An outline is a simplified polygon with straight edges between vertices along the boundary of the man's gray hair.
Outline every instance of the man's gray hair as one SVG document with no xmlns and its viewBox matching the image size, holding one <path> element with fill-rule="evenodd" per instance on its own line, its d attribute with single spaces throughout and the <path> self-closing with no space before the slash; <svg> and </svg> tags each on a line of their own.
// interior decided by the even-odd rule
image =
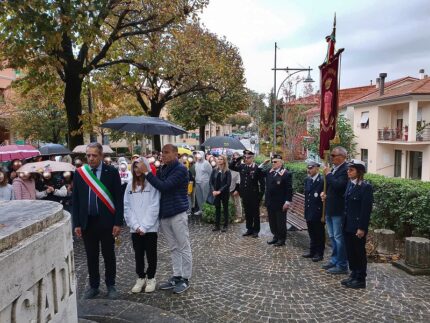
<svg viewBox="0 0 430 323">
<path fill-rule="evenodd" d="M 100 143 L 96 142 L 92 142 L 88 144 L 86 148 L 97 148 L 99 150 L 100 154 L 103 154 L 103 147 Z"/>
<path fill-rule="evenodd" d="M 347 154 L 347 150 L 344 147 L 340 146 L 336 146 L 338 147 L 333 148 L 333 151 L 337 151 L 339 154 L 340 155 L 344 156 L 346 159 L 348 152 Z"/>
</svg>

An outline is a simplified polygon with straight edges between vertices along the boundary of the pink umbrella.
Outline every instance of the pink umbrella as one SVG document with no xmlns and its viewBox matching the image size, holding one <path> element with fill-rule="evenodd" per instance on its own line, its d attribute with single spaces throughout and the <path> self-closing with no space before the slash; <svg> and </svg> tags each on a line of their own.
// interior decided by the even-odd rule
<svg viewBox="0 0 430 323">
<path fill-rule="evenodd" d="M 30 145 L 6 145 L 4 146 L 0 146 L 0 162 L 4 162 L 13 160 L 14 159 L 20 159 L 20 160 L 29 158 L 40 155 L 40 152 L 34 147 Z"/>
</svg>

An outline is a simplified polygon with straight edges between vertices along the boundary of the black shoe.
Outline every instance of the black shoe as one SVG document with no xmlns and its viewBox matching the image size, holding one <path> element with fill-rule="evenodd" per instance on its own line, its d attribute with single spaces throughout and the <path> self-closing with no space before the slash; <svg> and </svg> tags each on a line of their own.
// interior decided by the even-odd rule
<svg viewBox="0 0 430 323">
<path fill-rule="evenodd" d="M 336 265 L 330 262 L 327 263 L 320 268 L 327 270 L 331 268 L 336 266 Z"/>
<path fill-rule="evenodd" d="M 268 241 L 267 240 L 267 244 L 271 245 L 277 243 L 278 241 L 278 239 L 274 238 L 272 240 Z"/>
<path fill-rule="evenodd" d="M 92 299 L 96 297 L 99 293 L 99 289 L 97 288 L 91 288 L 86 291 L 85 292 L 83 298 L 86 299 Z"/>
<path fill-rule="evenodd" d="M 258 233 L 253 233 L 252 236 L 254 238 L 258 238 Z"/>
<path fill-rule="evenodd" d="M 276 247 L 285 246 L 285 240 L 279 240 L 278 242 L 273 245 Z"/>
<path fill-rule="evenodd" d="M 220 229 L 220 227 L 219 226 L 215 226 L 212 230 L 214 232 L 221 230 Z"/>
<path fill-rule="evenodd" d="M 303 254 L 302 257 L 305 258 L 313 258 L 314 256 L 314 254 L 308 253 L 307 254 Z"/>
<path fill-rule="evenodd" d="M 312 261 L 314 262 L 318 262 L 323 260 L 323 256 L 321 255 L 314 255 L 316 256 L 312 257 Z"/>
<path fill-rule="evenodd" d="M 227 226 L 224 226 L 221 230 L 221 232 L 227 232 Z"/>
<path fill-rule="evenodd" d="M 366 288 L 366 282 L 365 280 L 361 280 L 353 279 L 353 280 L 345 285 L 345 287 L 355 289 Z"/>
<path fill-rule="evenodd" d="M 342 280 L 341 279 L 341 283 L 344 287 L 345 286 L 354 280 L 356 278 L 350 277 L 347 278 Z"/>
<path fill-rule="evenodd" d="M 248 231 L 250 230 L 246 231 L 243 235 L 242 233 L 242 236 L 248 236 L 253 235 L 252 231 Z"/>
<path fill-rule="evenodd" d="M 107 289 L 107 298 L 113 300 L 117 299 L 118 297 L 118 293 L 115 287 L 116 286 L 108 286 Z"/>
</svg>

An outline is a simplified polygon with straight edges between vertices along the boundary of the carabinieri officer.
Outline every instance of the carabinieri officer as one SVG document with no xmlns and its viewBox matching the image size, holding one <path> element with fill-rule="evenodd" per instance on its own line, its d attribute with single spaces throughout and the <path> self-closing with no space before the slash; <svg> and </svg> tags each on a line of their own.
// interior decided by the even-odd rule
<svg viewBox="0 0 430 323">
<path fill-rule="evenodd" d="M 283 167 L 283 163 L 282 156 L 278 154 L 274 154 L 272 157 L 272 166 L 270 170 L 264 172 L 266 179 L 265 204 L 267 209 L 270 229 L 273 235 L 273 239 L 266 242 L 270 245 L 278 246 L 284 246 L 285 244 L 287 230 L 286 225 L 286 213 L 292 200 L 292 175 L 288 170 Z M 266 160 L 260 167 L 268 163 L 270 160 Z"/>
<path fill-rule="evenodd" d="M 259 208 L 265 189 L 265 185 L 264 176 L 261 169 L 254 163 L 254 153 L 249 150 L 243 150 L 244 158 L 244 163 L 240 163 L 242 158 L 233 159 L 229 167 L 231 169 L 240 173 L 240 178 L 239 193 L 242 198 L 246 221 L 246 227 L 247 231 L 242 236 L 252 236 L 257 239 L 260 229 L 260 212 Z"/>
<path fill-rule="evenodd" d="M 304 186 L 305 198 L 305 218 L 307 222 L 308 232 L 310 239 L 310 248 L 309 253 L 303 255 L 304 258 L 312 258 L 312 261 L 317 262 L 323 260 L 325 245 L 325 232 L 324 223 L 321 223 L 323 203 L 320 195 L 323 190 L 324 184 L 322 177 L 319 171 L 320 164 L 312 161 L 307 164 L 307 170 L 308 176 L 305 180 Z"/>
<path fill-rule="evenodd" d="M 368 229 L 373 202 L 373 189 L 371 185 L 363 180 L 365 169 L 365 162 L 358 160 L 351 160 L 348 164 L 348 176 L 349 180 L 345 194 L 345 224 L 344 228 L 345 234 L 345 240 L 347 256 L 351 272 L 350 277 L 341 281 L 341 284 L 349 288 L 366 288 L 367 264 L 367 258 L 365 246 Z"/>
</svg>

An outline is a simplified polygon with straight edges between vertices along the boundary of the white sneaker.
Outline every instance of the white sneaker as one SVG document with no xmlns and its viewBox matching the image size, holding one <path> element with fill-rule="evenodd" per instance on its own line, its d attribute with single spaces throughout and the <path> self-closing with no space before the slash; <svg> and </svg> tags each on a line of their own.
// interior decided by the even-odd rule
<svg viewBox="0 0 430 323">
<path fill-rule="evenodd" d="M 156 287 L 156 279 L 154 278 L 150 279 L 148 279 L 147 282 L 145 289 L 145 293 L 150 293 L 154 291 Z"/>
<path fill-rule="evenodd" d="M 131 293 L 140 293 L 142 291 L 143 287 L 144 286 L 146 282 L 146 278 L 140 279 L 142 278 L 138 278 L 136 281 L 136 282 L 131 291 L 133 292 Z"/>
</svg>

